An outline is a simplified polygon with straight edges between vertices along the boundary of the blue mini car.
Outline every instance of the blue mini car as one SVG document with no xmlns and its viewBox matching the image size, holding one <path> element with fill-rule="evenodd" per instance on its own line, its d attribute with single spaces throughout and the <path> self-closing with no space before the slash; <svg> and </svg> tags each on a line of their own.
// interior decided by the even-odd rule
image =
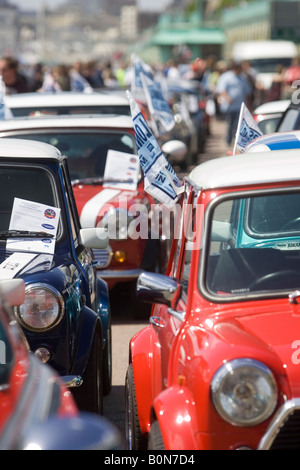
<svg viewBox="0 0 300 470">
<path fill-rule="evenodd" d="M 96 273 L 92 249 L 106 249 L 109 245 L 107 235 L 103 229 L 81 229 L 69 176 L 67 161 L 55 147 L 37 142 L 17 139 L 1 139 L 0 148 L 0 279 L 21 278 L 25 281 L 25 302 L 15 309 L 15 315 L 23 330 L 31 349 L 41 360 L 54 368 L 72 390 L 79 409 L 102 414 L 103 395 L 109 392 L 111 385 L 111 334 L 110 311 L 107 284 Z"/>
</svg>

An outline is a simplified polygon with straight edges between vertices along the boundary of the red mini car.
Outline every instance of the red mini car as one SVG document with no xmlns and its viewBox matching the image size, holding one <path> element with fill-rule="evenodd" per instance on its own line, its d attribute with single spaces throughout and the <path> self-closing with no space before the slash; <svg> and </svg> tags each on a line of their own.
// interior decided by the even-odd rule
<svg viewBox="0 0 300 470">
<path fill-rule="evenodd" d="M 136 334 L 130 341 L 129 365 L 126 380 L 126 424 L 127 444 L 129 449 L 176 450 L 292 449 L 299 449 L 300 389 L 300 169 L 299 150 L 280 150 L 269 152 L 220 158 L 204 163 L 193 170 L 185 182 L 186 190 L 182 197 L 166 275 L 145 272 L 139 277 L 137 285 L 138 298 L 153 304 L 149 325 Z"/>
</svg>

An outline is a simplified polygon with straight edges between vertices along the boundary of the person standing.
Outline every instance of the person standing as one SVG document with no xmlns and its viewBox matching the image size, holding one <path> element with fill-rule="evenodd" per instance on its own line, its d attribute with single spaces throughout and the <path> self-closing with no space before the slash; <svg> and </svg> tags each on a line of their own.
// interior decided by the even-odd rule
<svg viewBox="0 0 300 470">
<path fill-rule="evenodd" d="M 242 103 L 244 102 L 251 111 L 251 101 L 252 89 L 247 76 L 243 73 L 242 64 L 238 62 L 234 62 L 229 70 L 223 73 L 219 78 L 216 88 L 216 92 L 221 113 L 225 116 L 227 123 L 226 144 L 230 146 L 235 136 L 238 123 L 239 115 Z"/>
<path fill-rule="evenodd" d="M 0 74 L 2 78 L 5 85 L 7 95 L 29 92 L 30 90 L 25 76 L 20 73 L 18 60 L 16 58 L 9 56 L 5 56 L 0 59 Z"/>
</svg>

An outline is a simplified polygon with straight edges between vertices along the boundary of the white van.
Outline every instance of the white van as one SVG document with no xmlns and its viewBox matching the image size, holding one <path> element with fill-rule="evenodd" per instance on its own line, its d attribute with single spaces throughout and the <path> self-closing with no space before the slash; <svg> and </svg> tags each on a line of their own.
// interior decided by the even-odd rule
<svg viewBox="0 0 300 470">
<path fill-rule="evenodd" d="M 257 81 L 267 90 L 270 86 L 278 65 L 283 65 L 285 69 L 290 66 L 293 60 L 298 57 L 298 53 L 296 45 L 290 41 L 266 40 L 268 41 L 247 41 L 235 43 L 232 50 L 232 59 L 235 61 L 249 61 L 251 65 L 257 73 Z"/>
</svg>

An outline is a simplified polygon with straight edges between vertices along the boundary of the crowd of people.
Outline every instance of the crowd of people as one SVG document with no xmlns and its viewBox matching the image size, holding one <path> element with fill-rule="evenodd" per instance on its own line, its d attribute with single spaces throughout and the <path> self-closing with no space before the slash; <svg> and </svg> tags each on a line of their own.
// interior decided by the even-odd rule
<svg viewBox="0 0 300 470">
<path fill-rule="evenodd" d="M 286 71 L 279 66 L 269 90 L 263 90 L 256 81 L 256 72 L 247 61 L 240 63 L 227 63 L 222 60 L 217 60 L 213 55 L 203 59 L 199 58 L 186 61 L 180 61 L 170 60 L 162 64 L 150 64 L 154 71 L 172 80 L 195 80 L 200 81 L 207 96 L 213 104 L 213 113 L 226 119 L 228 123 L 226 141 L 229 147 L 232 143 L 242 101 L 246 104 L 250 111 L 263 102 L 281 99 L 283 95 L 283 87 L 286 75 Z M 107 88 L 114 89 L 119 88 L 123 89 L 130 87 L 132 74 L 130 63 L 109 61 L 101 63 L 94 61 L 85 62 L 77 61 L 70 66 L 62 64 L 50 67 L 39 64 L 29 67 L 21 66 L 16 57 L 0 57 L 0 74 L 5 85 L 6 94 L 22 93 L 26 92 L 91 91 L 95 89 Z"/>
<path fill-rule="evenodd" d="M 50 67 L 45 66 L 39 63 L 30 67 L 26 66 L 21 66 L 15 57 L 5 56 L 0 59 L 0 74 L 5 85 L 7 94 L 42 91 L 48 92 L 67 91 L 85 91 L 89 88 L 93 89 L 111 85 L 112 72 L 112 68 L 110 63 L 105 64 L 105 67 L 99 68 L 96 63 L 92 61 L 85 63 L 77 61 L 71 66 L 61 64 Z M 114 86 L 118 85 L 116 78 Z"/>
</svg>

